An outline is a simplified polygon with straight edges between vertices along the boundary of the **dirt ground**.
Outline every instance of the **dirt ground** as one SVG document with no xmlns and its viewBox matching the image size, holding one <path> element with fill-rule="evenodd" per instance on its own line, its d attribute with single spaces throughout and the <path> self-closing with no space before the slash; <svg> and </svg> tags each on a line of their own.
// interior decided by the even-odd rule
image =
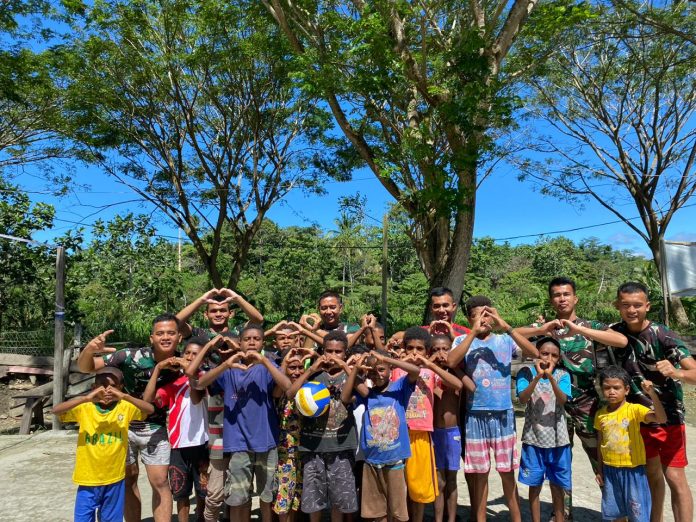
<svg viewBox="0 0 696 522">
<path fill-rule="evenodd" d="M 72 483 L 71 478 L 76 440 L 76 431 L 46 431 L 28 435 L 7 435 L 0 437 L 0 468 L 2 472 L 4 497 L 13 501 L 0 503 L 0 520 L 7 522 L 50 521 L 59 522 L 72 520 L 72 512 L 76 487 Z M 574 516 L 576 522 L 592 522 L 600 520 L 599 506 L 601 496 L 590 467 L 580 447 L 576 445 L 573 452 L 573 472 Z M 490 479 L 488 509 L 488 520 L 499 522 L 508 521 L 509 517 L 502 495 L 502 489 L 499 478 L 492 472 Z M 463 474 L 458 475 L 459 506 L 458 510 L 459 520 L 468 520 L 469 502 Z M 143 520 L 151 522 L 151 493 L 143 472 L 139 481 L 143 504 Z M 541 495 L 543 520 L 547 520 L 550 515 L 550 492 L 546 486 Z M 688 455 L 696 455 L 696 429 L 687 427 Z M 528 492 L 526 487 L 520 486 L 523 520 L 530 520 L 527 498 Z M 696 484 L 696 465 L 691 465 L 686 469 L 689 483 Z M 258 505 L 255 501 L 253 518 L 259 520 Z M 665 522 L 673 521 L 671 511 L 666 511 Z M 521 431 L 523 419 L 518 418 L 518 431 Z M 427 520 L 432 520 L 431 511 L 426 511 Z"/>
</svg>

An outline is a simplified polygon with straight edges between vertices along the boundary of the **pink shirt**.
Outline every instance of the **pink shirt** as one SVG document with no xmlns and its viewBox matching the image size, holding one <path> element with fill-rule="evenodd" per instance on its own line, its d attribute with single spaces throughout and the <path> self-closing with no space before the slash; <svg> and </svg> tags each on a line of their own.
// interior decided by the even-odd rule
<svg viewBox="0 0 696 522">
<path fill-rule="evenodd" d="M 441 386 L 441 378 L 433 371 L 426 368 L 421 368 L 419 376 L 414 391 L 411 395 L 406 413 L 406 419 L 409 430 L 416 431 L 424 431 L 433 432 L 434 415 L 433 411 L 434 399 L 434 392 L 435 388 Z M 397 368 L 394 372 L 396 379 L 408 374 L 405 371 Z"/>
</svg>

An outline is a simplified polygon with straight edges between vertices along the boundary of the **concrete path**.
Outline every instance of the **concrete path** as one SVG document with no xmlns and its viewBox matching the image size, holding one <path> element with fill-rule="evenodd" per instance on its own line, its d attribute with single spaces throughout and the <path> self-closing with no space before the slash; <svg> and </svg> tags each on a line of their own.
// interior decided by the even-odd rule
<svg viewBox="0 0 696 522">
<path fill-rule="evenodd" d="M 31 435 L 12 435 L 0 436 L 0 480 L 4 499 L 0 504 L 0 521 L 7 522 L 54 522 L 71 521 L 76 487 L 72 483 L 71 478 L 76 440 L 76 431 L 48 432 Z M 576 522 L 600 521 L 599 510 L 601 495 L 583 452 L 577 444 L 573 454 L 574 515 Z M 490 521 L 509 521 L 499 478 L 493 472 L 491 476 L 488 509 Z M 469 513 L 469 501 L 463 474 L 459 475 L 459 520 L 467 520 Z M 140 478 L 141 493 L 143 497 L 143 520 L 151 522 L 150 489 L 143 471 Z M 547 520 L 551 513 L 550 491 L 546 486 L 542 491 L 543 520 Z M 688 455 L 693 457 L 696 453 L 696 428 L 687 427 Z M 520 486 L 524 521 L 530 519 L 527 502 L 527 487 Z M 686 468 L 689 484 L 696 484 L 696 462 Z M 665 512 L 665 522 L 674 521 L 671 512 Z M 518 418 L 518 433 L 522 431 L 522 419 Z M 258 510 L 254 509 L 254 517 L 258 518 Z M 665 505 L 670 506 L 668 498 Z"/>
</svg>

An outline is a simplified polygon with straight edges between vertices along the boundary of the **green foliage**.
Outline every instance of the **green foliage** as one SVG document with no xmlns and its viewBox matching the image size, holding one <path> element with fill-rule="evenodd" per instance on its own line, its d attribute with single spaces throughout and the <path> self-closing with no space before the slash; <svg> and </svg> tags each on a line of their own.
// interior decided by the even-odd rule
<svg viewBox="0 0 696 522">
<path fill-rule="evenodd" d="M 94 331 L 99 327 L 111 325 L 119 326 L 113 340 L 145 340 L 149 334 L 151 319 L 160 312 L 177 311 L 183 302 L 182 288 L 189 277 L 188 273 L 177 272 L 176 246 L 161 239 L 153 238 L 154 230 L 147 217 L 128 214 L 107 223 L 97 221 L 93 237 L 87 249 L 78 249 L 69 259 L 67 271 L 69 320 L 80 321 Z"/>
<path fill-rule="evenodd" d="M 27 327 L 33 323 L 45 321 L 51 312 L 51 287 L 53 250 L 7 239 L 0 237 L 0 328 L 11 329 Z M 35 232 L 43 230 L 52 226 L 54 215 L 54 207 L 43 203 L 32 204 L 28 196 L 17 187 L 0 178 L 0 233 L 24 239 L 30 239 Z"/>
<path fill-rule="evenodd" d="M 203 266 L 217 286 L 236 286 L 247 258 L 248 249 L 268 210 L 291 190 L 298 189 L 320 194 L 334 150 L 345 142 L 327 134 L 331 121 L 322 107 L 298 88 L 296 64 L 289 56 L 287 46 L 261 6 L 251 2 L 167 0 L 99 1 L 86 6 L 67 5 L 66 17 L 75 32 L 63 48 L 65 59 L 60 71 L 68 93 L 64 112 L 74 138 L 86 159 L 97 164 L 118 181 L 124 183 L 153 204 L 188 236 Z M 334 161 L 328 175 L 345 178 L 351 171 Z M 221 256 L 222 234 L 227 236 L 225 256 Z"/>
<path fill-rule="evenodd" d="M 180 262 L 177 245 L 156 237 L 148 217 L 129 214 L 107 222 L 99 222 L 89 243 L 84 246 L 79 235 L 60 239 L 68 245 L 66 302 L 68 322 L 82 322 L 86 338 L 114 327 L 113 341 L 147 342 L 152 319 L 157 313 L 178 311 L 213 286 L 192 245 L 182 245 Z M 249 249 L 249 261 L 236 288 L 261 310 L 269 325 L 283 319 L 297 320 L 301 314 L 316 311 L 318 294 L 328 289 L 344 293 L 345 320 L 355 322 L 366 312 L 381 314 L 381 277 L 382 245 L 381 228 L 362 222 L 359 208 L 347 209 L 339 231 L 324 232 L 317 227 L 281 227 L 266 219 Z M 465 279 L 463 299 L 480 293 L 489 296 L 501 313 L 513 326 L 528 324 L 540 315 L 553 316 L 547 300 L 547 283 L 553 277 L 561 275 L 573 278 L 578 284 L 578 315 L 613 323 L 618 317 L 613 305 L 617 286 L 629 280 L 640 280 L 651 288 L 652 317 L 657 319 L 661 308 L 660 286 L 651 262 L 601 244 L 593 237 L 576 244 L 562 237 L 525 245 L 500 244 L 488 237 L 474 241 L 470 266 Z M 54 267 L 53 252 L 0 241 L 2 268 L 3 329 L 40 328 L 50 323 L 53 309 Z M 388 332 L 421 324 L 429 287 L 407 233 L 403 217 L 396 213 L 389 222 Z M 40 225 L 49 227 L 53 209 L 30 205 L 26 196 L 0 191 L 0 220 L 4 232 L 28 236 Z M 683 301 L 692 323 L 695 319 L 696 299 Z M 223 253 L 232 239 L 230 235 L 223 235 Z M 204 323 L 201 313 L 192 320 L 201 327 Z M 461 310 L 454 320 L 467 323 Z"/>
</svg>

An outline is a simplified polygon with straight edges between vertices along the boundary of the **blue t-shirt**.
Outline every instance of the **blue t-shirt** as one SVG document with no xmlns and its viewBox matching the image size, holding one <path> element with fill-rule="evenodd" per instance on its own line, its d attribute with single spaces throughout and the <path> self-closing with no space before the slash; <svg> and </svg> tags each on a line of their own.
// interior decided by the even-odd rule
<svg viewBox="0 0 696 522">
<path fill-rule="evenodd" d="M 468 411 L 503 411 L 512 409 L 511 388 L 511 361 L 516 356 L 517 346 L 509 335 L 490 334 L 484 341 L 475 337 L 462 363 L 465 365 L 464 372 L 474 381 L 476 388 L 474 393 L 467 394 L 468 405 Z"/>
<path fill-rule="evenodd" d="M 235 368 L 224 371 L 210 387 L 211 396 L 222 391 L 224 402 L 223 447 L 225 452 L 247 451 L 264 452 L 278 446 L 279 430 L 279 423 L 272 395 L 276 383 L 266 367 L 261 364 L 257 364 L 245 371 Z"/>
<path fill-rule="evenodd" d="M 379 465 L 395 463 L 411 456 L 409 436 L 405 413 L 411 395 L 415 388 L 415 383 L 409 382 L 407 375 L 397 380 L 390 382 L 386 389 L 380 392 L 371 390 L 366 399 L 356 393 L 356 406 L 365 405 L 365 409 L 360 437 L 360 444 L 366 462 Z"/>
</svg>

